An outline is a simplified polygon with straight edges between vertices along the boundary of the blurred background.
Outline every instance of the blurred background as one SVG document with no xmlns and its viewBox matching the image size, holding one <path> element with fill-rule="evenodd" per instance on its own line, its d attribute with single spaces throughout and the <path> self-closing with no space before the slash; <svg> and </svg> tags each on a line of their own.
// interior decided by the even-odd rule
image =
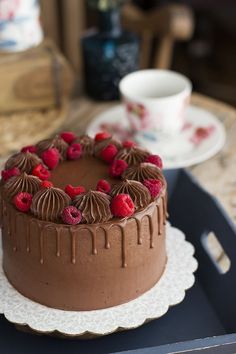
<svg viewBox="0 0 236 354">
<path fill-rule="evenodd" d="M 165 0 L 7 0 L 0 0 L 0 158 L 13 152 L 23 145 L 31 144 L 52 134 L 60 129 L 67 116 L 72 101 L 89 97 L 90 101 L 79 102 L 76 107 L 77 111 L 95 102 L 113 101 L 119 99 L 118 85 L 121 78 L 127 74 L 138 69 L 151 68 L 171 69 L 180 72 L 189 77 L 193 84 L 193 90 L 233 105 L 236 105 L 236 72 L 235 68 L 236 58 L 236 2 L 232 0 L 219 1 L 207 0 L 170 1 Z M 77 122 L 75 117 L 69 129 L 75 129 Z"/>
<path fill-rule="evenodd" d="M 219 1 L 211 0 L 187 0 L 183 1 L 153 0 L 133 0 L 124 5 L 122 19 L 125 26 L 129 29 L 137 32 L 141 40 L 142 55 L 141 62 L 141 67 L 162 67 L 169 68 L 183 73 L 191 79 L 195 90 L 205 94 L 235 105 L 236 101 L 236 71 L 235 67 L 236 59 L 236 2 L 232 0 Z M 45 34 L 54 40 L 73 66 L 80 79 L 83 73 L 83 64 L 79 40 L 86 29 L 96 25 L 96 13 L 88 5 L 90 1 L 80 0 L 41 0 L 42 10 L 42 21 Z M 148 29 L 143 26 L 143 14 L 148 18 L 154 15 L 158 19 Z M 136 6 L 137 12 L 133 11 Z M 136 15 L 139 10 L 140 16 Z"/>
</svg>

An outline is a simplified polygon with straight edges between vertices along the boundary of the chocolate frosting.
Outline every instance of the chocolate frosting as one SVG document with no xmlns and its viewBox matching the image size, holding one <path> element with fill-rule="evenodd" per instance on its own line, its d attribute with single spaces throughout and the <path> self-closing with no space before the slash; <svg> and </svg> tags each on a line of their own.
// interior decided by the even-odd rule
<svg viewBox="0 0 236 354">
<path fill-rule="evenodd" d="M 111 144 L 115 145 L 116 146 L 118 150 L 120 150 L 122 146 L 121 142 L 113 137 L 112 137 L 100 141 L 96 143 L 95 141 L 94 152 L 96 157 L 97 156 L 98 156 L 101 151 L 107 146 Z"/>
<path fill-rule="evenodd" d="M 41 141 L 36 145 L 38 154 L 41 155 L 44 151 L 54 147 L 57 148 L 60 154 L 63 159 L 66 157 L 66 153 L 68 146 L 68 144 L 58 135 L 53 138 L 49 139 L 46 139 Z"/>
<path fill-rule="evenodd" d="M 137 147 L 133 147 L 129 148 L 122 148 L 118 153 L 116 156 L 116 159 L 121 159 L 125 161 L 126 161 L 129 166 L 135 165 L 144 161 L 145 159 L 149 154 L 148 152 L 144 150 Z"/>
<path fill-rule="evenodd" d="M 87 135 L 85 135 L 78 137 L 75 141 L 75 142 L 80 144 L 82 148 L 83 155 L 93 155 L 94 151 L 94 139 L 93 139 Z"/>
<path fill-rule="evenodd" d="M 64 208 L 70 204 L 70 198 L 62 189 L 51 187 L 53 188 L 44 188 L 38 191 L 34 196 L 32 200 L 31 211 L 35 216 L 42 220 L 47 221 L 59 221 L 62 212 Z"/>
<path fill-rule="evenodd" d="M 123 179 L 129 179 L 136 180 L 142 182 L 146 179 L 159 179 L 163 181 L 164 180 L 163 175 L 160 169 L 154 165 L 149 163 L 141 163 L 141 164 L 130 167 L 122 174 Z"/>
<path fill-rule="evenodd" d="M 76 197 L 73 202 L 73 205 L 77 207 L 82 213 L 82 222 L 88 224 L 105 222 L 113 218 L 110 209 L 110 198 L 107 194 L 97 191 L 93 191 L 91 190 L 86 193 L 81 194 Z"/>
<path fill-rule="evenodd" d="M 113 186 L 110 194 L 112 197 L 122 193 L 129 194 L 134 203 L 136 210 L 139 209 L 146 207 L 151 201 L 151 197 L 149 192 L 147 188 L 141 183 L 137 181 L 133 180 L 125 180 Z"/>
<path fill-rule="evenodd" d="M 31 194 L 35 194 L 40 188 L 41 184 L 41 182 L 39 178 L 35 176 L 29 175 L 24 172 L 21 175 L 15 176 L 9 179 L 4 185 L 4 193 L 9 200 L 13 198 L 17 193 L 22 192 L 27 192 Z"/>
<path fill-rule="evenodd" d="M 10 169 L 14 167 L 18 167 L 21 171 L 22 172 L 30 173 L 34 167 L 42 162 L 41 160 L 36 154 L 28 152 L 21 152 L 11 156 L 6 162 L 5 167 L 6 169 Z"/>
</svg>

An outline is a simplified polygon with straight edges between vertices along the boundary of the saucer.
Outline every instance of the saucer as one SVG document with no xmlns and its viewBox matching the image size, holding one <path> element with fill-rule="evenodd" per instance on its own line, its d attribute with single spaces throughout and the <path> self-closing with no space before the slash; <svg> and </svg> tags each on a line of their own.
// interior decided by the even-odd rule
<svg viewBox="0 0 236 354">
<path fill-rule="evenodd" d="M 165 170 L 170 169 L 186 167 L 202 162 L 212 157 L 221 150 L 225 142 L 226 136 L 225 129 L 222 123 L 210 112 L 201 108 L 191 105 L 187 108 L 186 115 L 186 121 L 184 126 L 180 132 L 170 135 L 159 132 L 152 131 L 148 132 L 133 132 L 127 119 L 124 106 L 120 104 L 98 115 L 87 128 L 87 133 L 93 137 L 98 131 L 105 130 L 110 132 L 121 140 L 133 139 L 140 145 L 146 148 L 154 154 L 158 154 L 162 157 Z"/>
</svg>

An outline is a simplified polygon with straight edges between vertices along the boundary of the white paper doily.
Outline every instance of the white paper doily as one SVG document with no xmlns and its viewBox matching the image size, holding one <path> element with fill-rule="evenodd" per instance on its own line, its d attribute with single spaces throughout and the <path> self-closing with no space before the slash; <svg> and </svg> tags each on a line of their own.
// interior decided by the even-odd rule
<svg viewBox="0 0 236 354">
<path fill-rule="evenodd" d="M 190 243 L 185 240 L 185 235 L 179 230 L 168 225 L 166 236 L 168 261 L 163 275 L 157 284 L 150 290 L 136 299 L 124 304 L 110 308 L 101 310 L 77 312 L 59 310 L 46 307 L 30 300 L 23 296 L 10 285 L 3 272 L 2 265 L 0 268 L 0 312 L 11 322 L 22 325 L 27 325 L 34 330 L 41 332 L 50 332 L 57 331 L 67 335 L 78 336 L 88 332 L 97 335 L 103 335 L 111 333 L 117 330 L 118 328 L 127 329 L 135 328 L 141 325 L 147 320 L 159 318 L 165 314 L 170 306 L 178 304 L 184 299 L 186 290 L 190 288 L 194 284 L 195 278 L 193 274 L 197 267 L 197 261 L 193 256 L 194 252 L 194 248 Z M 0 264 L 2 264 L 2 251 L 0 257 Z"/>
</svg>

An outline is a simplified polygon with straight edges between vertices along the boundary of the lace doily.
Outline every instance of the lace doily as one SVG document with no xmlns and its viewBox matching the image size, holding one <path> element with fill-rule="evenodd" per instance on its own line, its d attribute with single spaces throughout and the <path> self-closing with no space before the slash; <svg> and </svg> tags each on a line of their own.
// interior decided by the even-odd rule
<svg viewBox="0 0 236 354">
<path fill-rule="evenodd" d="M 169 307 L 178 304 L 184 299 L 186 290 L 190 288 L 194 284 L 195 278 L 193 274 L 197 267 L 197 261 L 193 256 L 194 252 L 194 248 L 190 243 L 185 240 L 185 235 L 179 230 L 168 225 L 166 237 L 168 261 L 163 275 L 157 284 L 150 290 L 136 299 L 124 304 L 110 308 L 101 310 L 77 312 L 59 310 L 46 307 L 30 300 L 22 295 L 10 285 L 3 272 L 2 265 L 0 268 L 0 312 L 11 322 L 22 325 L 27 325 L 32 329 L 41 332 L 52 332 L 57 331 L 65 335 L 78 336 L 88 332 L 97 335 L 103 335 L 111 333 L 118 329 L 129 329 L 137 327 L 141 325 L 147 320 L 156 319 L 162 316 L 167 312 Z M 2 264 L 2 250 L 0 256 L 0 264 Z"/>
</svg>

